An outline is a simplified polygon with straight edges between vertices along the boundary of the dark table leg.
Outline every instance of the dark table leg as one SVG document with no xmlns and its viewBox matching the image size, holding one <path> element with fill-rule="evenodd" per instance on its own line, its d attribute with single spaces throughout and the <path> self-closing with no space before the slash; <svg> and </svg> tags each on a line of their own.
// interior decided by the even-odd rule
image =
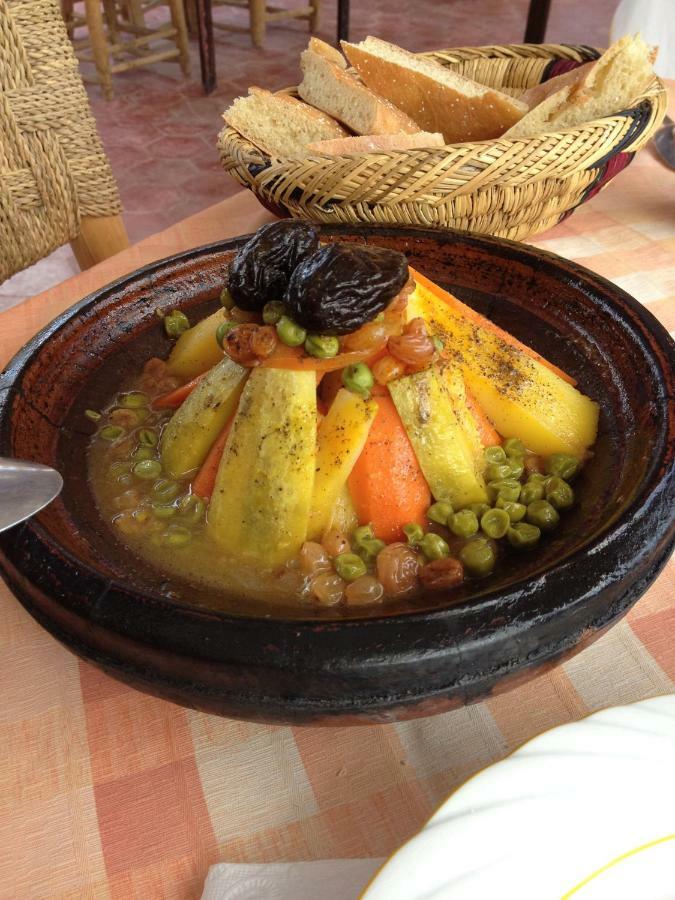
<svg viewBox="0 0 675 900">
<path fill-rule="evenodd" d="M 543 43 L 545 36 L 550 8 L 551 0 L 530 0 L 526 27 L 524 39 L 524 43 Z"/>
<path fill-rule="evenodd" d="M 206 94 L 210 94 L 214 89 L 216 84 L 214 33 L 212 19 L 212 0 L 195 0 L 202 81 L 203 87 Z"/>
<path fill-rule="evenodd" d="M 349 41 L 349 24 L 350 0 L 338 0 L 337 9 L 337 39 L 338 45 L 341 40 Z"/>
</svg>

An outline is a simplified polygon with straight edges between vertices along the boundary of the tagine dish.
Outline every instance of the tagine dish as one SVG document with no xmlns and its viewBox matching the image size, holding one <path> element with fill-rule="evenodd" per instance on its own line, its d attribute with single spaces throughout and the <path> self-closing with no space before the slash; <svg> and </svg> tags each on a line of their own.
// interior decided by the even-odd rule
<svg viewBox="0 0 675 900">
<path fill-rule="evenodd" d="M 176 341 L 167 358 L 141 359 L 135 378 L 102 409 L 85 412 L 97 427 L 89 450 L 89 475 L 99 507 L 118 539 L 156 568 L 222 592 L 266 602 L 333 608 L 338 616 L 351 607 L 383 608 L 389 601 L 442 591 L 445 603 L 465 580 L 488 579 L 505 561 L 536 553 L 575 502 L 576 481 L 597 437 L 598 405 L 575 388 L 575 379 L 411 268 L 402 252 L 354 243 L 320 244 L 316 227 L 300 221 L 284 221 L 264 226 L 239 251 L 231 264 L 218 311 L 194 323 L 179 308 L 166 313 L 156 326 Z"/>
</svg>

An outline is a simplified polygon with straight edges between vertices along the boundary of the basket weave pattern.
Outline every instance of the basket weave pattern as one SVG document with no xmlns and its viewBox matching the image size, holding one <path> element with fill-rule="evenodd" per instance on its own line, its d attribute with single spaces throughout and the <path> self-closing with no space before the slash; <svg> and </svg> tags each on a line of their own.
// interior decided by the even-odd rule
<svg viewBox="0 0 675 900">
<path fill-rule="evenodd" d="M 425 150 L 368 153 L 337 157 L 316 154 L 302 159 L 270 158 L 231 128 L 223 128 L 218 143 L 222 166 L 242 185 L 250 188 L 265 205 L 282 214 L 308 218 L 321 223 L 362 223 L 460 229 L 520 239 L 551 227 L 616 174 L 649 139 L 665 114 L 667 93 L 656 77 L 644 95 L 629 109 L 561 133 L 550 133 L 529 139 L 472 142 Z M 476 80 L 514 94 L 599 55 L 595 48 L 551 44 L 494 46 L 437 51 L 425 55 Z M 609 165 L 618 156 L 622 157 L 620 164 Z"/>
<path fill-rule="evenodd" d="M 121 210 L 118 190 L 101 144 L 59 8 L 53 0 L 0 0 L 0 282 L 46 255 L 78 234 L 80 215 L 100 216 L 117 215 Z"/>
</svg>

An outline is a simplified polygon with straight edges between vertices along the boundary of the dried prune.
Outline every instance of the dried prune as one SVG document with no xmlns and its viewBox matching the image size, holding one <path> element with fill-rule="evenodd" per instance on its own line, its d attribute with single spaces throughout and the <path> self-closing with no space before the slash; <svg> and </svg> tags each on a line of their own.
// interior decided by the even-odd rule
<svg viewBox="0 0 675 900">
<path fill-rule="evenodd" d="M 295 220 L 284 220 L 261 227 L 239 251 L 230 267 L 228 288 L 238 307 L 250 311 L 260 311 L 267 302 L 282 300 L 292 272 L 303 259 L 319 248 L 318 228 L 307 222 Z"/>
<path fill-rule="evenodd" d="M 387 306 L 405 285 L 409 278 L 407 258 L 399 252 L 383 248 L 339 243 L 333 243 L 323 247 L 302 261 L 293 272 L 286 293 L 285 301 L 294 320 L 310 331 L 325 334 L 345 334 L 353 331 L 372 319 Z"/>
</svg>

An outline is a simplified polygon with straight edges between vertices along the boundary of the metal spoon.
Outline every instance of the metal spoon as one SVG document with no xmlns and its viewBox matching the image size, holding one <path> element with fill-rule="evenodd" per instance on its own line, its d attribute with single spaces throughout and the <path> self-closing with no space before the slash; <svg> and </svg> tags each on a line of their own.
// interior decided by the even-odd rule
<svg viewBox="0 0 675 900">
<path fill-rule="evenodd" d="M 5 530 L 23 521 L 42 509 L 60 493 L 64 482 L 61 476 L 55 469 L 33 462 L 4 458 L 0 458 L 0 532 Z"/>
</svg>

